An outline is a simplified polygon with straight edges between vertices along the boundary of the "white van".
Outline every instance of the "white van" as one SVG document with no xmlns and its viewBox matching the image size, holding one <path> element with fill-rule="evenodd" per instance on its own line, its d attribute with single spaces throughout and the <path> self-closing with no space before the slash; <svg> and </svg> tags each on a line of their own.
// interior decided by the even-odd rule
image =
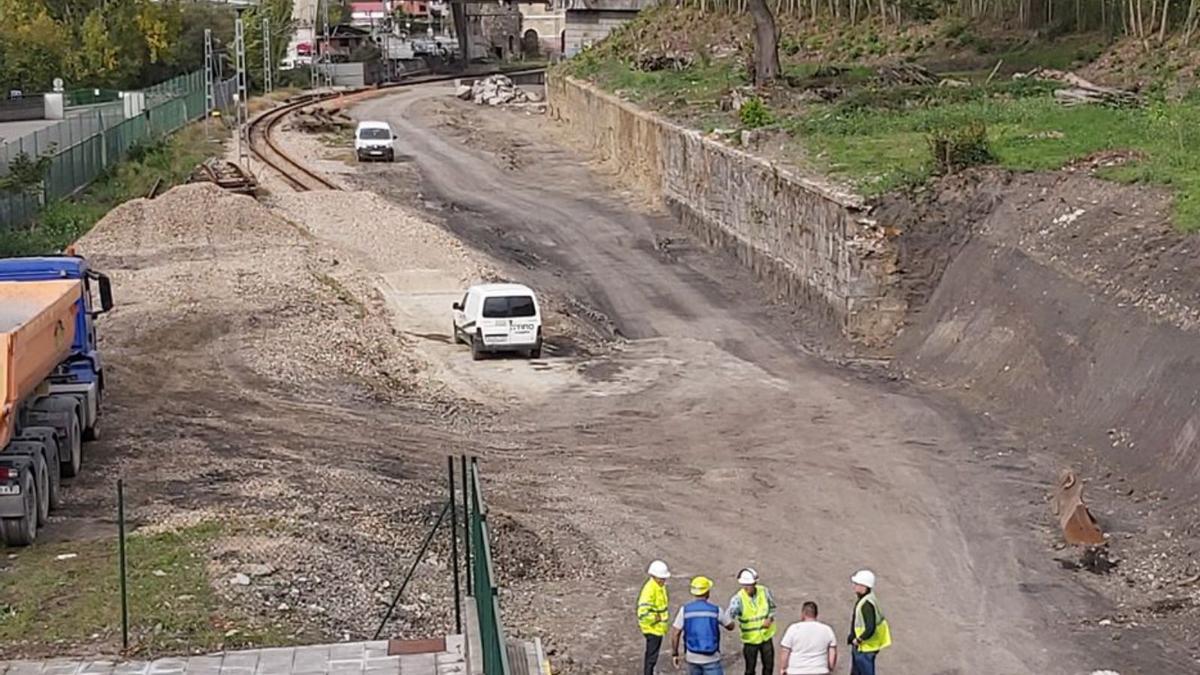
<svg viewBox="0 0 1200 675">
<path fill-rule="evenodd" d="M 376 121 L 362 121 L 357 126 L 355 133 L 355 151 L 359 161 L 377 160 L 394 161 L 395 157 L 393 143 L 396 137 L 388 123 Z"/>
<path fill-rule="evenodd" d="M 532 358 L 540 358 L 542 346 L 542 323 L 539 304 L 533 291 L 526 286 L 515 284 L 483 284 L 469 287 L 462 300 L 453 304 L 453 338 L 456 343 L 470 344 L 473 359 L 478 360 L 487 352 L 524 351 Z"/>
</svg>

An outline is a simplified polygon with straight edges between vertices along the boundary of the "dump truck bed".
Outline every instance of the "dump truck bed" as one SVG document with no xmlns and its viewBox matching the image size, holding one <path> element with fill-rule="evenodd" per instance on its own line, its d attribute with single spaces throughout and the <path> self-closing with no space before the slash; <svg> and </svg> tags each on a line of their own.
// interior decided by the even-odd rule
<svg viewBox="0 0 1200 675">
<path fill-rule="evenodd" d="M 13 417 L 18 405 L 38 387 L 70 353 L 76 327 L 77 302 L 81 293 L 80 280 L 55 280 L 51 281 L 0 281 L 0 449 L 7 445 L 13 430 Z"/>
</svg>

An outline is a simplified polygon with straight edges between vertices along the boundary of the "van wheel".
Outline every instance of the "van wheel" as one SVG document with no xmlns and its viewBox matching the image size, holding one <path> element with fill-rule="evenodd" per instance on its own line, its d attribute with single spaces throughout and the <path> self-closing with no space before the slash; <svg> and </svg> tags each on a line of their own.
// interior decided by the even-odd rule
<svg viewBox="0 0 1200 675">
<path fill-rule="evenodd" d="M 464 343 L 460 336 L 457 325 L 452 322 L 452 329 L 451 331 L 452 343 L 456 345 Z"/>
<path fill-rule="evenodd" d="M 32 477 L 27 477 L 22 480 L 24 511 L 24 515 L 18 518 L 6 518 L 0 521 L 0 533 L 6 546 L 12 547 L 19 546 L 27 546 L 33 544 L 37 534 L 37 505 L 38 497 Z"/>
<path fill-rule="evenodd" d="M 542 356 L 542 347 L 540 343 L 538 345 L 529 351 L 529 359 L 540 359 Z"/>
<path fill-rule="evenodd" d="M 482 360 L 483 356 L 483 352 L 479 340 L 472 338 L 470 344 L 471 348 L 472 360 L 477 361 Z"/>
</svg>

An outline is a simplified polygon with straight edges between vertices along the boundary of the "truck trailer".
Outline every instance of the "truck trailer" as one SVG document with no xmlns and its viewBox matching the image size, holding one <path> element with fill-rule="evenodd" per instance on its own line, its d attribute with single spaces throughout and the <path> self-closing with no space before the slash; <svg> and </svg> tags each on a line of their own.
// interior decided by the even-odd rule
<svg viewBox="0 0 1200 675">
<path fill-rule="evenodd" d="M 76 477 L 83 462 L 83 442 L 97 438 L 104 379 L 94 319 L 113 307 L 111 287 L 108 277 L 90 269 L 85 258 L 73 255 L 0 259 L 0 536 L 7 547 L 32 545 L 51 511 L 60 504 L 61 477 Z"/>
</svg>

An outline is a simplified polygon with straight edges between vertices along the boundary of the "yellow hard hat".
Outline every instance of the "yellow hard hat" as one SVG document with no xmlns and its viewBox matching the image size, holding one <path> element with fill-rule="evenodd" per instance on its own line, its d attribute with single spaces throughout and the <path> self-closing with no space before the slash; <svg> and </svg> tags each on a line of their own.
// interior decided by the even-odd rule
<svg viewBox="0 0 1200 675">
<path fill-rule="evenodd" d="M 692 577 L 690 588 L 691 595 L 700 596 L 707 594 L 711 590 L 713 583 L 709 578 L 702 576 Z"/>
</svg>

